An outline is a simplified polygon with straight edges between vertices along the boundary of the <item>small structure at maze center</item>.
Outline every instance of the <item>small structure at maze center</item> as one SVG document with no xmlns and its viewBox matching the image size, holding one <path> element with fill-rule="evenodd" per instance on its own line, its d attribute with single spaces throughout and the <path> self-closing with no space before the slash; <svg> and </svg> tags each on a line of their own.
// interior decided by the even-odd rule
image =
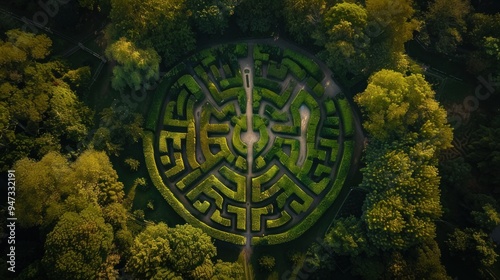
<svg viewBox="0 0 500 280">
<path fill-rule="evenodd" d="M 239 43 L 219 46 L 199 52 L 170 71 L 163 80 L 151 109 L 144 141 L 144 150 L 148 169 L 155 186 L 170 205 L 188 222 L 203 229 L 214 238 L 237 244 L 277 244 L 295 239 L 311 227 L 332 204 L 342 188 L 351 167 L 354 143 L 354 120 L 349 102 L 341 96 L 337 88 L 331 78 L 325 75 L 315 60 L 306 55 L 274 45 Z"/>
</svg>

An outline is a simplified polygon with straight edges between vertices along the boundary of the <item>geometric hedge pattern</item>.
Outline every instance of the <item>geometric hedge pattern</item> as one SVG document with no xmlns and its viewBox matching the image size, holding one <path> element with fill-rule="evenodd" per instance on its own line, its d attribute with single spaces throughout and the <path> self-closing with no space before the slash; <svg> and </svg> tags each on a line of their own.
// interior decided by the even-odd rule
<svg viewBox="0 0 500 280">
<path fill-rule="evenodd" d="M 353 137 L 353 116 L 348 101 L 325 89 L 324 84 L 333 81 L 322 72 L 313 58 L 288 49 L 284 50 L 276 46 L 240 43 L 235 45 L 224 45 L 200 52 L 172 70 L 163 81 L 148 121 L 148 126 L 153 133 L 148 133 L 145 142 L 145 152 L 148 168 L 156 187 L 179 214 L 189 222 L 204 229 L 215 238 L 238 244 L 276 244 L 294 239 L 311 227 L 333 202 L 343 186 L 352 161 Z"/>
</svg>

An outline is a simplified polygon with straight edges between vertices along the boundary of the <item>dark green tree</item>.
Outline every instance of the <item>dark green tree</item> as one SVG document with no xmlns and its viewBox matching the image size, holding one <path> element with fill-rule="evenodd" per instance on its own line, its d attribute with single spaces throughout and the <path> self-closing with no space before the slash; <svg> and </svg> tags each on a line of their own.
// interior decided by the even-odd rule
<svg viewBox="0 0 500 280">
<path fill-rule="evenodd" d="M 221 1 L 215 0 L 204 0 L 200 1 L 194 0 L 186 0 L 186 5 L 192 16 L 196 28 L 202 32 L 208 34 L 222 34 L 228 26 L 229 17 L 233 15 L 237 0 L 225 0 Z"/>
<path fill-rule="evenodd" d="M 253 34 L 261 34 L 270 35 L 275 30 L 282 15 L 282 0 L 273 1 L 267 0 L 243 0 L 235 7 L 235 13 L 238 25 L 243 32 L 249 32 Z"/>
<path fill-rule="evenodd" d="M 455 52 L 457 46 L 461 44 L 463 40 L 463 36 L 466 31 L 466 17 L 470 14 L 471 10 L 470 0 L 436 0 L 430 5 L 428 13 L 426 11 L 425 22 L 426 27 L 425 29 L 428 34 L 431 43 L 439 53 L 451 54 Z"/>
<path fill-rule="evenodd" d="M 194 34 L 190 27 L 188 14 L 184 0 L 150 0 L 138 2 L 134 0 L 111 0 L 111 8 L 110 17 L 113 23 L 111 32 L 113 37 L 117 39 L 125 37 L 142 49 L 152 48 L 160 54 L 165 64 L 170 65 L 180 58 L 187 52 L 195 48 L 195 41 Z"/>
<path fill-rule="evenodd" d="M 311 39 L 311 35 L 321 26 L 322 14 L 326 4 L 325 0 L 301 0 L 297 1 L 291 0 L 284 0 L 284 6 L 283 13 L 288 32 L 300 43 L 306 42 Z"/>
</svg>

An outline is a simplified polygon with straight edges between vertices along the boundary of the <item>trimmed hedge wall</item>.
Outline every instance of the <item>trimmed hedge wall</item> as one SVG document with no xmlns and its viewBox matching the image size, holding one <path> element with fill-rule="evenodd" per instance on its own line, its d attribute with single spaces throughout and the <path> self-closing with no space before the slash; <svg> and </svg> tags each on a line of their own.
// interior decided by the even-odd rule
<svg viewBox="0 0 500 280">
<path fill-rule="evenodd" d="M 277 63 L 273 61 L 272 60 L 269 64 L 268 69 L 268 77 L 277 79 L 281 81 L 283 81 L 286 77 L 288 73 L 288 67 L 284 65 L 281 65 L 278 67 Z"/>
<path fill-rule="evenodd" d="M 235 57 L 242 58 L 247 57 L 248 53 L 248 44 L 246 43 L 240 43 L 236 45 L 234 53 L 237 56 Z"/>
<path fill-rule="evenodd" d="M 169 204 L 180 216 L 186 220 L 186 222 L 200 228 L 208 234 L 218 239 L 233 243 L 239 245 L 244 245 L 247 239 L 243 236 L 232 234 L 219 230 L 210 227 L 196 218 L 177 200 L 173 194 L 164 183 L 159 173 L 155 162 L 153 145 L 154 141 L 154 137 L 153 133 L 149 131 L 145 131 L 143 139 L 143 147 L 146 165 L 150 177 L 153 183 L 164 198 Z"/>
<path fill-rule="evenodd" d="M 282 61 L 282 65 L 286 66 L 290 71 L 292 74 L 296 76 L 299 81 L 301 81 L 306 77 L 306 73 L 304 69 L 301 67 L 294 61 L 288 58 L 284 58 Z"/>
<path fill-rule="evenodd" d="M 149 108 L 149 113 L 147 119 L 145 123 L 145 129 L 152 131 L 156 131 L 157 124 L 161 111 L 164 100 L 166 95 L 177 80 L 180 77 L 186 72 L 186 64 L 182 63 L 173 68 L 161 79 L 160 83 L 153 96 L 153 99 Z"/>
<path fill-rule="evenodd" d="M 287 58 L 289 58 L 293 60 L 303 67 L 308 73 L 318 81 L 322 81 L 323 80 L 325 76 L 323 72 L 315 61 L 302 54 L 296 52 L 290 49 L 285 49 L 284 52 L 283 56 Z"/>
<path fill-rule="evenodd" d="M 261 46 L 259 45 L 255 45 L 253 49 L 253 56 L 254 60 L 258 60 L 266 62 L 270 61 L 269 60 L 269 54 L 265 53 L 264 54 L 261 50 Z"/>
<path fill-rule="evenodd" d="M 345 137 L 349 137 L 353 135 L 354 133 L 354 119 L 351 106 L 347 100 L 347 99 L 343 98 L 338 100 L 340 115 L 342 119 L 343 128 Z"/>
<path fill-rule="evenodd" d="M 265 78 L 259 77 L 254 77 L 254 84 L 255 86 L 265 88 L 270 90 L 276 93 L 280 93 L 282 88 L 280 84 L 276 82 L 269 80 Z"/>
</svg>

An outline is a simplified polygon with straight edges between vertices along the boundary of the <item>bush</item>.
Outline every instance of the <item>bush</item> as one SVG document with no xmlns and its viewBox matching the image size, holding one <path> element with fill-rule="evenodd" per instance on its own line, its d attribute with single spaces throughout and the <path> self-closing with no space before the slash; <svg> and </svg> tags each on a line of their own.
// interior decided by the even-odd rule
<svg viewBox="0 0 500 280">
<path fill-rule="evenodd" d="M 269 105 L 266 105 L 265 108 L 265 114 L 269 116 L 273 121 L 284 122 L 285 122 L 289 121 L 288 114 L 284 112 L 281 112 L 277 110 L 273 107 Z"/>
<path fill-rule="evenodd" d="M 193 94 L 196 98 L 197 100 L 201 100 L 203 98 L 203 94 L 201 89 L 200 87 L 194 78 L 190 75 L 184 75 L 178 80 L 178 84 L 181 86 L 185 86 L 189 92 Z"/>
<path fill-rule="evenodd" d="M 234 53 L 238 58 L 243 58 L 248 56 L 248 47 L 247 43 L 240 43 L 236 45 Z"/>
<path fill-rule="evenodd" d="M 261 269 L 267 272 L 269 272 L 273 271 L 274 268 L 276 263 L 275 260 L 275 258 L 271 256 L 264 256 L 260 258 L 259 259 L 259 265 Z"/>
<path fill-rule="evenodd" d="M 282 66 L 278 67 L 276 62 L 273 61 L 269 63 L 268 70 L 268 75 L 270 78 L 274 78 L 279 80 L 282 81 L 285 79 L 288 73 L 288 67 L 284 66 L 286 65 L 280 65 Z"/>
<path fill-rule="evenodd" d="M 304 55 L 291 50 L 292 49 L 285 49 L 283 56 L 287 58 L 289 58 L 293 60 L 303 67 L 308 73 L 318 81 L 322 81 L 324 78 L 324 74 L 317 63 L 312 59 Z"/>
<path fill-rule="evenodd" d="M 288 58 L 284 58 L 282 61 L 282 66 L 283 66 L 287 67 L 294 76 L 297 77 L 298 80 L 301 81 L 306 77 L 306 73 L 297 63 L 292 60 Z"/>
</svg>

